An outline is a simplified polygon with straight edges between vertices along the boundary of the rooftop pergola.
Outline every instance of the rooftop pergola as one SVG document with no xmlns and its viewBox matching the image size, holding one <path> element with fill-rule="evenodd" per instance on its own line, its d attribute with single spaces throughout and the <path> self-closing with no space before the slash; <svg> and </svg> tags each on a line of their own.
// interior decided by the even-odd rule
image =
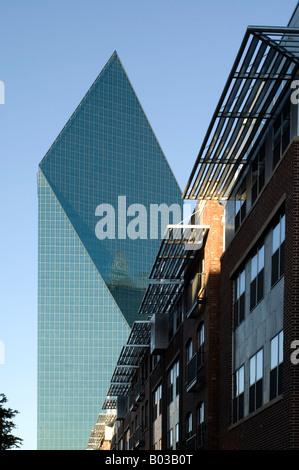
<svg viewBox="0 0 299 470">
<path fill-rule="evenodd" d="M 227 81 L 209 126 L 183 195 L 183 199 L 210 200 L 227 200 L 238 179 L 248 166 L 252 154 L 259 142 L 261 136 L 267 128 L 267 123 L 276 117 L 277 108 L 286 94 L 290 92 L 290 85 L 298 73 L 299 57 L 299 29 L 287 27 L 256 27 L 250 26 L 247 30 Z"/>
</svg>

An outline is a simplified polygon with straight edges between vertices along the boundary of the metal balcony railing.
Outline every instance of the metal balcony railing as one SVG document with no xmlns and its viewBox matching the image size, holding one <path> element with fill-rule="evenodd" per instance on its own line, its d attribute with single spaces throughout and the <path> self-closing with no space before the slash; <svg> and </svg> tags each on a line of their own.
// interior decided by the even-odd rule
<svg viewBox="0 0 299 470">
<path fill-rule="evenodd" d="M 138 405 L 136 401 L 135 389 L 129 395 L 128 399 L 129 403 L 129 410 L 131 411 L 135 411 L 137 409 Z"/>
<path fill-rule="evenodd" d="M 190 451 L 192 450 L 196 450 L 196 434 L 187 433 L 190 434 L 187 436 L 186 443 L 186 450 Z"/>
<path fill-rule="evenodd" d="M 132 436 L 132 440 L 131 445 L 132 445 L 132 449 L 140 448 L 144 446 L 145 442 L 144 438 L 144 434 L 145 428 L 143 424 L 139 425 L 135 431 Z"/>
<path fill-rule="evenodd" d="M 185 449 L 190 451 L 194 450 L 198 450 L 204 446 L 205 432 L 205 426 L 204 422 L 200 424 L 199 423 L 197 430 L 197 432 L 192 432 L 188 433 L 187 438 L 186 437 Z"/>
<path fill-rule="evenodd" d="M 128 446 L 129 447 L 124 449 L 126 450 L 132 450 L 134 449 L 133 436 L 134 435 L 130 436 Z"/>
<path fill-rule="evenodd" d="M 144 398 L 144 387 L 142 383 L 141 379 L 137 381 L 135 388 L 135 398 L 137 402 L 141 402 Z"/>
<path fill-rule="evenodd" d="M 134 411 L 138 408 L 138 403 L 142 401 L 144 398 L 144 387 L 141 380 L 138 380 L 134 388 L 129 395 L 128 402 L 129 400 L 129 409 L 130 411 Z"/>
<path fill-rule="evenodd" d="M 205 383 L 204 364 L 204 350 L 199 350 L 201 351 L 196 352 L 188 363 L 187 365 L 187 369 L 186 386 L 187 392 L 192 391 L 197 391 L 203 387 Z"/>
</svg>

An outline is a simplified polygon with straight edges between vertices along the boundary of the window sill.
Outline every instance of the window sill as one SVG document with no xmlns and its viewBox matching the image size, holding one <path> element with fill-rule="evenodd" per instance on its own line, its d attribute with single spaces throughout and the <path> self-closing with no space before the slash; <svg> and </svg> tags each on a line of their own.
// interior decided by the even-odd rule
<svg viewBox="0 0 299 470">
<path fill-rule="evenodd" d="M 284 278 L 284 274 L 283 274 L 272 284 L 271 285 L 271 290 Z"/>
<path fill-rule="evenodd" d="M 260 413 L 264 411 L 274 405 L 278 402 L 282 400 L 283 396 L 282 394 L 263 405 L 255 411 L 247 415 L 238 421 L 234 423 L 228 427 L 228 431 L 229 431 L 246 422 Z"/>
<path fill-rule="evenodd" d="M 264 299 L 265 298 L 263 294 L 263 297 L 251 308 L 250 309 L 249 313 L 251 314 Z"/>
<path fill-rule="evenodd" d="M 239 322 L 238 323 L 238 324 L 233 326 L 233 333 L 235 333 L 240 326 L 241 325 L 245 322 L 247 315 L 245 315 L 243 319 Z"/>
</svg>

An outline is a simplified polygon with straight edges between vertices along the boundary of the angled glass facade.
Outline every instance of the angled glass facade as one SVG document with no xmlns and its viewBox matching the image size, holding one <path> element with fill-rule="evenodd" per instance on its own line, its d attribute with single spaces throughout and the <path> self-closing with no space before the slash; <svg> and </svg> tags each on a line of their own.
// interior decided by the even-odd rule
<svg viewBox="0 0 299 470">
<path fill-rule="evenodd" d="M 91 432 L 107 393 L 111 376 L 122 346 L 126 342 L 131 326 L 137 315 L 147 285 L 149 273 L 161 242 L 160 234 L 164 233 L 165 219 L 160 220 L 158 237 L 151 238 L 150 206 L 163 204 L 170 209 L 173 204 L 182 207 L 181 192 L 117 55 L 114 53 L 39 165 L 38 176 L 39 210 L 38 370 L 38 449 L 85 449 Z M 106 238 L 99 237 L 96 230 L 97 224 L 104 220 L 105 208 L 115 216 L 106 227 Z M 141 228 L 141 213 L 147 216 Z M 130 221 L 134 228 L 128 236 Z M 143 207 L 146 212 L 138 212 Z"/>
</svg>

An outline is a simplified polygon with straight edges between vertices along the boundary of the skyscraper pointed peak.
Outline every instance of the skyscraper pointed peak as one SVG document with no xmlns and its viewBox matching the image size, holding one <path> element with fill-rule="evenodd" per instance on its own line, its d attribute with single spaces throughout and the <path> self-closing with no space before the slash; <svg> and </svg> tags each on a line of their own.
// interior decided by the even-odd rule
<svg viewBox="0 0 299 470">
<path fill-rule="evenodd" d="M 40 281 L 39 300 L 40 337 L 39 346 L 39 387 L 40 401 L 39 420 L 40 446 L 50 446 L 54 449 L 60 446 L 60 410 L 58 405 L 53 414 L 48 414 L 50 404 L 57 401 L 57 396 L 66 396 L 70 406 L 68 416 L 68 431 L 64 431 L 64 442 L 75 450 L 75 432 L 77 448 L 85 448 L 89 436 L 82 429 L 91 429 L 96 419 L 89 397 L 93 396 L 94 404 L 103 403 L 107 392 L 107 385 L 113 371 L 112 363 L 106 360 L 111 351 L 116 361 L 125 334 L 136 319 L 147 284 L 148 276 L 160 245 L 159 237 L 150 238 L 150 221 L 146 220 L 145 231 L 132 238 L 128 229 L 129 211 L 136 204 L 150 214 L 150 205 L 182 205 L 181 192 L 116 52 L 115 51 L 66 124 L 40 164 L 39 193 L 40 214 L 39 223 L 39 277 Z M 96 228 L 102 221 L 106 208 L 116 216 L 108 221 L 112 227 L 99 238 Z M 86 372 L 86 378 L 78 385 L 73 379 L 74 364 Z M 75 334 L 85 338 L 88 345 L 82 354 L 78 354 Z M 82 397 L 81 409 L 73 413 L 71 408 L 78 396 Z M 165 229 L 164 220 L 158 229 L 163 236 Z M 52 360 L 53 351 L 58 351 L 56 364 Z M 101 344 L 95 342 L 88 339 L 99 336 Z M 91 387 L 96 377 L 101 386 Z M 70 348 L 70 338 L 74 338 L 75 343 Z"/>
</svg>

